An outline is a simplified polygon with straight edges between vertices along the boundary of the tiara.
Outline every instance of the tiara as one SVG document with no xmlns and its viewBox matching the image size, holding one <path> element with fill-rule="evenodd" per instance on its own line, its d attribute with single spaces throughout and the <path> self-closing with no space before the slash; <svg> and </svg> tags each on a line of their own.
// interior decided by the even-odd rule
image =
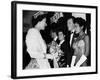
<svg viewBox="0 0 100 80">
<path fill-rule="evenodd" d="M 39 11 L 33 15 L 34 17 L 35 20 L 39 15 L 47 14 L 47 12 Z"/>
</svg>

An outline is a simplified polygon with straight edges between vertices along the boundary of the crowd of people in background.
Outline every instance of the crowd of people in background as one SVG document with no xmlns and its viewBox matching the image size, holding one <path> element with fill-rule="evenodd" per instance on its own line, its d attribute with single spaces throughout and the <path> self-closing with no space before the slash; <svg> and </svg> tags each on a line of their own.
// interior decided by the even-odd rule
<svg viewBox="0 0 100 80">
<path fill-rule="evenodd" d="M 40 32 L 41 30 L 45 30 L 46 26 L 48 25 L 47 22 L 47 15 L 43 14 L 42 15 L 38 15 L 35 19 L 32 19 L 32 25 L 33 27 L 29 29 L 26 35 L 25 40 L 26 45 L 26 49 L 30 57 L 30 61 L 29 62 L 25 68 L 26 69 L 35 69 L 33 68 L 41 69 L 58 68 L 68 68 L 77 67 L 88 66 L 89 61 L 88 57 L 90 53 L 89 50 L 90 49 L 89 42 L 90 41 L 89 36 L 85 33 L 86 29 L 86 22 L 83 18 L 79 17 L 75 18 L 76 17 L 70 16 L 66 21 L 62 19 L 64 18 L 62 17 L 58 19 L 59 25 L 58 25 L 57 21 L 56 23 L 52 23 L 52 27 L 57 26 L 54 28 L 52 29 L 51 27 L 50 31 L 50 37 L 52 38 L 50 42 L 48 43 L 46 43 L 42 36 Z M 60 26 L 61 27 L 56 27 L 58 26 Z"/>
</svg>

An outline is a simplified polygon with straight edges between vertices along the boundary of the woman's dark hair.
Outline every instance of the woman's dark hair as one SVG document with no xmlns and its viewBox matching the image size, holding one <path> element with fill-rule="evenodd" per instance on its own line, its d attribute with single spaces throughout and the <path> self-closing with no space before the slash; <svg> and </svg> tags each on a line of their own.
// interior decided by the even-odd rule
<svg viewBox="0 0 100 80">
<path fill-rule="evenodd" d="M 38 22 L 44 20 L 42 19 L 46 18 L 46 14 L 42 14 L 44 15 L 40 15 L 35 19 L 33 15 L 32 18 L 32 27 L 36 27 L 35 26 Z"/>
<path fill-rule="evenodd" d="M 76 18 L 75 19 L 74 23 L 80 24 L 78 25 L 81 27 L 83 27 L 83 31 L 85 31 L 86 27 L 86 22 L 83 18 L 80 17 Z"/>
</svg>

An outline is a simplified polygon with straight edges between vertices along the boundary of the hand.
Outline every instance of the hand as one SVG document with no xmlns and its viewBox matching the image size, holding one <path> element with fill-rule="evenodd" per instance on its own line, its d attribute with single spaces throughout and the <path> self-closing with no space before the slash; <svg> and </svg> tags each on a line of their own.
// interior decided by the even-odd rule
<svg viewBox="0 0 100 80">
<path fill-rule="evenodd" d="M 56 58 L 58 57 L 58 53 L 57 52 L 53 54 L 53 57 Z"/>
<path fill-rule="evenodd" d="M 49 59 L 53 59 L 54 58 L 52 54 L 46 54 L 46 58 Z"/>
</svg>

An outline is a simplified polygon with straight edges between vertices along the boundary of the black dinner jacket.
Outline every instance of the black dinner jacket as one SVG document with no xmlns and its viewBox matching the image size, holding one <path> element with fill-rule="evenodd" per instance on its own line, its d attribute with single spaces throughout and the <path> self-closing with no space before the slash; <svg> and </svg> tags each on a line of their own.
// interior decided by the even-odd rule
<svg viewBox="0 0 100 80">
<path fill-rule="evenodd" d="M 72 43 L 70 47 L 70 42 L 71 32 L 69 30 L 66 35 L 66 38 L 65 38 L 67 42 L 68 52 L 67 50 L 68 56 L 68 62 L 67 62 L 69 65 L 70 66 L 73 54 L 74 54 L 74 50 L 72 46 L 73 44 L 74 35 L 73 34 Z"/>
<path fill-rule="evenodd" d="M 66 65 L 64 66 L 70 65 L 70 58 L 69 47 L 68 42 L 66 40 L 61 44 L 60 48 L 64 53 L 64 55 L 62 59 L 64 59 L 64 63 L 63 61 L 62 64 L 65 63 Z"/>
<path fill-rule="evenodd" d="M 57 38 L 56 42 L 53 38 L 52 41 L 55 41 L 58 45 L 59 43 L 60 42 L 58 38 Z"/>
</svg>

